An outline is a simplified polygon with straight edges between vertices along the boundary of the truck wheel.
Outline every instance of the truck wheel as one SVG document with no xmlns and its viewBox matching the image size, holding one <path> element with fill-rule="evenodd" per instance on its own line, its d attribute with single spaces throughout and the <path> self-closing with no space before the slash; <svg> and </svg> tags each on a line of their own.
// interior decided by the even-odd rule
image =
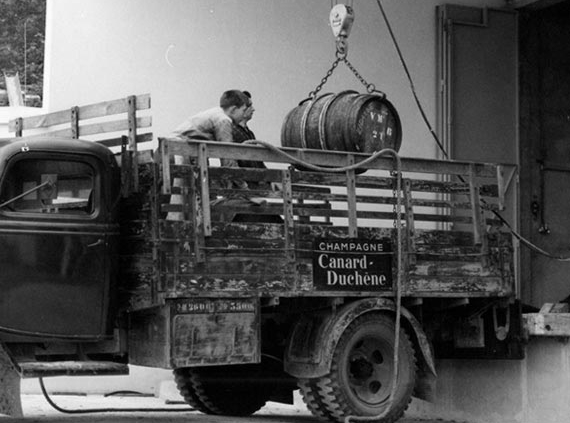
<svg viewBox="0 0 570 423">
<path fill-rule="evenodd" d="M 200 388 L 200 384 L 196 381 L 196 376 L 191 369 L 186 368 L 174 369 L 175 381 L 178 389 L 183 398 L 190 406 L 199 411 L 206 414 L 213 414 L 211 410 L 201 401 L 197 392 Z"/>
<path fill-rule="evenodd" d="M 383 413 L 389 399 L 392 385 L 394 344 L 395 338 L 394 328 L 395 322 L 391 316 L 380 314 L 366 314 L 354 320 L 343 332 L 334 351 L 330 372 L 322 377 L 311 379 L 303 379 L 298 382 L 304 400 L 310 410 L 315 416 L 342 423 L 347 416 L 374 416 Z M 395 421 L 401 417 L 410 402 L 416 379 L 416 365 L 413 347 L 405 331 L 401 328 L 399 351 L 399 373 L 394 401 L 389 412 L 381 422 L 386 423 Z"/>
<path fill-rule="evenodd" d="M 271 389 L 265 384 L 256 382 L 254 365 L 245 365 L 241 366 L 223 366 L 182 369 L 177 372 L 177 383 L 181 394 L 190 405 L 202 412 L 208 414 L 232 416 L 248 416 L 256 412 L 265 405 L 271 394 Z"/>
</svg>

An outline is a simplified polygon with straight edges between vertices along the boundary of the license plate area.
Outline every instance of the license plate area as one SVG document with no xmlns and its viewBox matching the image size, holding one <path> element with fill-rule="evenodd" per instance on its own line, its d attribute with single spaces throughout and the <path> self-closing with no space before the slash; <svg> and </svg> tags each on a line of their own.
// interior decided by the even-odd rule
<svg viewBox="0 0 570 423">
<path fill-rule="evenodd" d="M 206 365 L 220 365 L 256 363 L 260 362 L 259 303 L 258 298 L 222 299 L 210 299 L 200 298 L 173 301 L 171 305 L 172 327 L 172 363 L 174 367 L 186 367 Z"/>
</svg>

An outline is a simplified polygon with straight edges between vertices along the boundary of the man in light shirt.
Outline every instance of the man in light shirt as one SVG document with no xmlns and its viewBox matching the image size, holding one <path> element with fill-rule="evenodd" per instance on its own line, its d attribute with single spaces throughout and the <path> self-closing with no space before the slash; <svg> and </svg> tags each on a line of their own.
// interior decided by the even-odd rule
<svg viewBox="0 0 570 423">
<path fill-rule="evenodd" d="M 243 121 L 247 110 L 251 105 L 251 101 L 241 90 L 228 90 L 221 95 L 219 107 L 215 107 L 201 112 L 189 118 L 180 125 L 173 131 L 173 135 L 182 139 L 191 139 L 206 140 L 228 142 L 234 142 L 233 135 L 233 125 Z M 232 159 L 221 159 L 221 165 L 228 167 L 238 167 L 237 161 Z M 244 187 L 245 182 L 241 181 L 243 184 L 239 188 L 247 188 L 247 183 Z"/>
</svg>

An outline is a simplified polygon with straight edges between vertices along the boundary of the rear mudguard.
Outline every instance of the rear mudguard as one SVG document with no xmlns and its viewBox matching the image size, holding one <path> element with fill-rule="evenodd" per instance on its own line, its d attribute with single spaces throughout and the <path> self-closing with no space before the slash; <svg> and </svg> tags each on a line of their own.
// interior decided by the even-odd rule
<svg viewBox="0 0 570 423">
<path fill-rule="evenodd" d="M 324 376 L 329 372 L 334 350 L 342 334 L 352 321 L 366 313 L 375 312 L 396 313 L 396 305 L 392 300 L 381 298 L 368 298 L 349 303 L 337 309 L 333 308 L 302 316 L 296 324 L 291 334 L 285 353 L 285 371 L 295 377 L 300 378 L 314 378 Z M 431 377 L 435 377 L 436 373 L 433 353 L 428 339 L 416 318 L 406 309 L 401 307 L 402 327 L 406 329 L 411 338 L 416 350 L 416 355 L 420 361 L 420 369 L 424 369 Z"/>
</svg>

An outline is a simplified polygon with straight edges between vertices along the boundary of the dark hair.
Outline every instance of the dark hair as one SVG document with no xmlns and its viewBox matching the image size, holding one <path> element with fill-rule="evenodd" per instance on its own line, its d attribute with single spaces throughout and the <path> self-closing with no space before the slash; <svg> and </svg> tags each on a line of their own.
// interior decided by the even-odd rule
<svg viewBox="0 0 570 423">
<path fill-rule="evenodd" d="M 247 96 L 243 92 L 239 90 L 228 90 L 223 93 L 220 99 L 220 107 L 223 109 L 227 109 L 232 106 L 235 106 L 239 108 L 243 106 L 244 104 L 248 104 L 249 100 Z"/>
<path fill-rule="evenodd" d="M 243 93 L 247 98 L 247 103 L 246 101 L 247 107 L 250 107 L 252 104 L 252 97 L 250 92 L 245 90 L 244 89 Z"/>
</svg>

